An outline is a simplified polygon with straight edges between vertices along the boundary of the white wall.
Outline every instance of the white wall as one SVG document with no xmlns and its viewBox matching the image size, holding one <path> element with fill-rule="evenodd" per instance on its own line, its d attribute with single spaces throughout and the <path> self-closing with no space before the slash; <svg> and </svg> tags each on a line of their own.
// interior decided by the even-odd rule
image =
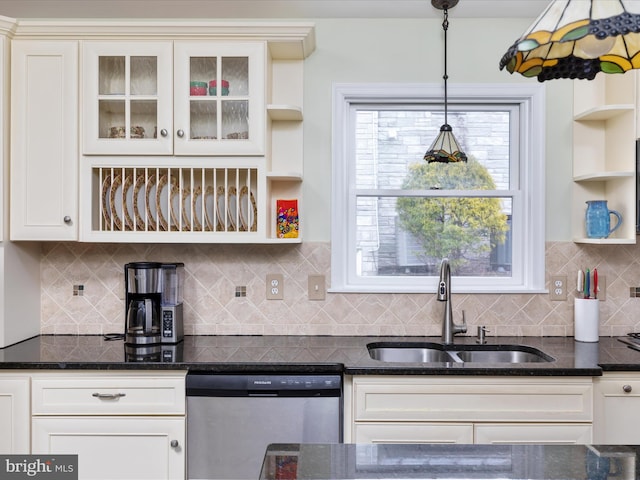
<svg viewBox="0 0 640 480">
<path fill-rule="evenodd" d="M 306 60 L 305 69 L 304 127 L 305 131 L 304 195 L 305 203 L 305 241 L 330 241 L 331 167 L 331 99 L 333 82 L 415 82 L 442 83 L 443 69 L 443 42 L 442 19 L 312 19 L 316 24 L 317 50 Z M 449 13 L 448 47 L 448 66 L 449 84 L 490 82 L 494 83 L 537 82 L 499 69 L 499 61 L 508 48 L 531 23 L 531 19 L 482 19 L 456 18 L 454 9 Z M 547 100 L 546 163 L 547 196 L 546 213 L 546 239 L 553 241 L 570 240 L 571 160 L 572 81 L 558 80 L 545 83 Z"/>
</svg>

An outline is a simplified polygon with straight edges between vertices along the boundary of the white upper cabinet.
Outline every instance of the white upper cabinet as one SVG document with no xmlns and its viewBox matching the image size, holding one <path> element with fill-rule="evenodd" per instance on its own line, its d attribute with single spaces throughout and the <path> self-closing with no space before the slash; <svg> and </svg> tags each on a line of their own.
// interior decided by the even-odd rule
<svg viewBox="0 0 640 480">
<path fill-rule="evenodd" d="M 87 41 L 83 43 L 83 89 L 84 113 L 83 152 L 88 155 L 265 155 L 265 60 L 266 42 L 168 41 L 155 42 Z"/>
<path fill-rule="evenodd" d="M 218 43 L 214 42 L 176 42 L 174 64 L 175 154 L 180 155 L 264 155 L 265 121 L 265 42 Z"/>
<path fill-rule="evenodd" d="M 82 93 L 84 114 L 83 119 L 83 153 L 88 154 L 160 154 L 169 155 L 173 153 L 172 52 L 172 42 L 132 42 L 111 41 L 107 42 L 83 42 L 83 89 Z"/>
<path fill-rule="evenodd" d="M 12 40 L 11 89 L 11 149 L 10 240 L 77 240 L 78 234 L 78 41 Z"/>
</svg>

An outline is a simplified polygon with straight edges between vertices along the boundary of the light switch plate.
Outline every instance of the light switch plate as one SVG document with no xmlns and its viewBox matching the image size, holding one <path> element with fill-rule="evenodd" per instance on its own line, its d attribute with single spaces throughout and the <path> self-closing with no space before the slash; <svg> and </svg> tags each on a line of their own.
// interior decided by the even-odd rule
<svg viewBox="0 0 640 480">
<path fill-rule="evenodd" d="M 309 275 L 308 280 L 308 296 L 309 300 L 324 300 L 326 296 L 325 277 L 324 275 Z"/>
<path fill-rule="evenodd" d="M 282 300 L 284 297 L 284 289 L 283 274 L 268 274 L 266 277 L 266 300 Z"/>
</svg>

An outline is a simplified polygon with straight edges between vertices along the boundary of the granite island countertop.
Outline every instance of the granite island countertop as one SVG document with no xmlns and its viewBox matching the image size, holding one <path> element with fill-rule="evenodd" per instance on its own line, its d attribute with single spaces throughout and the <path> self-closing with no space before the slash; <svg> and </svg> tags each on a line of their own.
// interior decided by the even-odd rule
<svg viewBox="0 0 640 480">
<path fill-rule="evenodd" d="M 489 479 L 575 480 L 638 479 L 640 446 L 552 445 L 520 444 L 516 445 L 422 444 L 271 444 L 266 450 L 260 480 L 289 479 L 308 480 L 387 479 L 436 479 L 440 478 Z"/>
<path fill-rule="evenodd" d="M 104 370 L 127 369 L 174 369 L 234 373 L 333 373 L 383 375 L 387 374 L 450 375 L 511 375 L 542 376 L 568 375 L 599 376 L 604 371 L 640 371 L 640 352 L 610 337 L 601 337 L 599 342 L 589 343 L 576 342 L 570 337 L 488 337 L 487 345 L 504 344 L 521 345 L 538 348 L 555 359 L 551 362 L 512 364 L 453 363 L 393 363 L 374 360 L 369 357 L 367 345 L 373 342 L 440 342 L 438 337 L 299 336 L 186 336 L 184 341 L 174 346 L 163 346 L 158 351 L 128 350 L 122 340 L 108 340 L 98 335 L 40 335 L 0 350 L 0 369 L 93 369 Z M 476 337 L 456 337 L 455 344 L 474 344 Z"/>
</svg>

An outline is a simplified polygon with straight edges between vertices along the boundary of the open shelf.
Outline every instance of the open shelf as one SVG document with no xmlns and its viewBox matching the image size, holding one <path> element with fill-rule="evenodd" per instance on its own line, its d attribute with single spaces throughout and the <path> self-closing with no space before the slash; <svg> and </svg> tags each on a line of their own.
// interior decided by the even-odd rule
<svg viewBox="0 0 640 480">
<path fill-rule="evenodd" d="M 636 110 L 633 104 L 621 104 L 619 105 L 608 105 L 600 107 L 596 107 L 575 115 L 574 116 L 574 121 L 597 121 L 606 120 L 620 115 L 630 111 Z"/>
<path fill-rule="evenodd" d="M 578 176 L 573 178 L 574 182 L 590 182 L 607 181 L 622 178 L 635 177 L 635 171 L 619 171 L 617 172 L 598 172 L 591 174 L 586 174 Z"/>
<path fill-rule="evenodd" d="M 622 239 L 608 238 L 604 239 L 582 238 L 574 238 L 573 241 L 575 243 L 588 244 L 611 245 L 615 245 L 634 244 L 636 243 L 635 239 Z"/>
<path fill-rule="evenodd" d="M 280 105 L 269 104 L 267 107 L 267 111 L 270 119 L 274 121 L 303 121 L 302 108 L 290 105 Z"/>
<path fill-rule="evenodd" d="M 635 222 L 636 216 L 636 161 L 637 115 L 638 83 L 636 71 L 631 71 L 621 75 L 600 75 L 590 82 L 574 82 L 573 155 L 572 218 L 572 235 L 574 243 L 606 245 L 636 244 Z M 587 238 L 585 228 L 586 202 L 592 200 L 606 200 L 608 209 L 617 211 L 623 216 L 623 223 L 609 238 L 599 239 Z"/>
</svg>

